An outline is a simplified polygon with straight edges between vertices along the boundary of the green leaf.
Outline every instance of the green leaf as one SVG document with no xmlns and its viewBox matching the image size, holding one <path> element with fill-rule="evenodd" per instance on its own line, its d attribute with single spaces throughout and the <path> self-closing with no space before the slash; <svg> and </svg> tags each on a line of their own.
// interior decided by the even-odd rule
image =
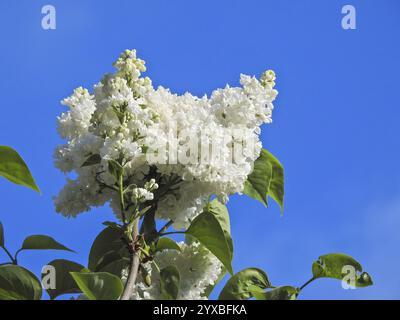
<svg viewBox="0 0 400 320">
<path fill-rule="evenodd" d="M 373 285 L 373 282 L 371 276 L 366 272 L 362 272 L 361 274 L 356 277 L 356 286 L 359 287 L 365 287 Z"/>
<path fill-rule="evenodd" d="M 156 252 L 168 249 L 175 250 L 181 252 L 181 249 L 179 245 L 173 240 L 169 238 L 165 237 L 158 239 L 155 249 L 155 253 Z"/>
<path fill-rule="evenodd" d="M 31 235 L 33 236 L 28 236 L 24 241 L 20 250 L 63 250 L 67 251 L 74 252 L 74 251 L 66 247 L 55 240 L 51 237 L 44 235 Z"/>
<path fill-rule="evenodd" d="M 122 239 L 125 238 L 123 230 L 110 226 L 99 233 L 92 245 L 89 255 L 89 259 L 88 266 L 90 270 L 96 270 L 98 265 L 106 254 L 108 255 L 112 252 L 116 252 L 121 256 L 129 256 L 129 253 Z M 116 259 L 120 259 L 116 255 Z"/>
<path fill-rule="evenodd" d="M 363 269 L 360 263 L 350 256 L 340 253 L 334 253 L 321 256 L 313 263 L 312 268 L 313 278 L 332 278 L 341 280 L 348 274 L 349 270 L 348 267 L 353 268 L 355 277 L 354 282 L 355 286 L 359 287 L 363 287 L 372 285 L 373 283 L 371 278 L 367 272 L 363 272 L 362 273 Z"/>
<path fill-rule="evenodd" d="M 115 251 L 112 251 L 105 253 L 99 260 L 94 270 L 93 271 L 99 272 L 97 271 L 102 271 L 103 268 L 113 262 L 118 260 L 122 258 L 120 252 Z"/>
<path fill-rule="evenodd" d="M 253 170 L 246 181 L 243 193 L 259 201 L 267 207 L 267 197 L 268 195 L 277 202 L 282 210 L 284 205 L 284 170 L 282 165 L 271 153 L 264 149 L 262 149 L 259 158 L 255 161 Z"/>
<path fill-rule="evenodd" d="M 118 223 L 110 221 L 106 221 L 102 223 L 104 226 L 116 228 L 117 229 L 121 229 L 121 227 Z"/>
<path fill-rule="evenodd" d="M 280 286 L 282 287 L 277 287 L 269 291 L 265 292 L 261 292 L 257 290 L 252 291 L 252 295 L 258 300 L 296 300 L 298 295 L 299 291 L 298 289 L 291 286 Z"/>
<path fill-rule="evenodd" d="M 52 300 L 59 296 L 65 294 L 80 293 L 81 291 L 72 277 L 70 272 L 81 272 L 84 268 L 84 266 L 74 262 L 68 260 L 60 259 L 55 259 L 47 264 L 55 268 L 55 289 L 48 289 L 46 290 Z M 43 280 L 43 274 L 42 277 Z"/>
<path fill-rule="evenodd" d="M 97 154 L 94 154 L 92 155 L 86 159 L 86 160 L 82 165 L 81 167 L 91 166 L 97 164 L 99 164 L 101 161 L 101 156 Z"/>
<path fill-rule="evenodd" d="M 203 212 L 194 219 L 189 227 L 185 233 L 194 237 L 217 257 L 227 269 L 233 275 L 232 262 L 232 256 L 231 252 L 230 241 L 227 237 L 217 218 L 211 213 L 207 212 Z"/>
<path fill-rule="evenodd" d="M 264 206 L 268 207 L 267 201 L 267 197 L 271 179 L 272 173 L 272 168 L 262 151 L 260 157 L 256 160 L 254 164 L 254 168 L 252 172 L 248 177 L 245 183 L 243 193 L 261 202 Z"/>
<path fill-rule="evenodd" d="M 118 251 L 111 251 L 103 255 L 98 262 L 96 267 L 94 271 L 99 272 L 107 272 L 115 275 L 119 277 L 121 277 L 122 273 L 122 270 L 127 268 L 129 266 L 130 260 L 126 254 L 125 258 L 121 253 L 121 251 L 117 252 Z"/>
<path fill-rule="evenodd" d="M 4 236 L 4 229 L 2 224 L 0 221 L 0 247 L 4 247 L 5 243 Z"/>
<path fill-rule="evenodd" d="M 272 154 L 265 150 L 262 151 L 269 155 L 269 159 L 272 167 L 272 177 L 270 181 L 270 187 L 269 185 L 268 195 L 278 203 L 282 211 L 284 207 L 284 169 L 282 165 L 277 158 L 275 158 Z"/>
<path fill-rule="evenodd" d="M 265 272 L 257 268 L 249 268 L 241 271 L 237 273 L 229 279 L 219 296 L 219 300 L 245 300 L 253 297 L 253 293 L 255 288 L 264 289 L 271 287 L 271 284 Z"/>
<path fill-rule="evenodd" d="M 163 268 L 160 273 L 160 288 L 163 300 L 176 300 L 178 296 L 179 292 L 180 284 L 180 275 L 178 269 L 174 266 L 168 266 L 164 268 Z"/>
<path fill-rule="evenodd" d="M 120 278 L 116 276 L 109 273 L 103 272 L 94 273 L 80 272 L 70 272 L 73 278 L 80 289 L 90 300 L 117 300 L 123 292 L 123 284 Z"/>
<path fill-rule="evenodd" d="M 42 293 L 42 288 L 40 283 L 36 276 L 28 270 L 22 267 L 15 265 L 4 265 L 0 267 L 0 300 L 40 300 Z"/>
<path fill-rule="evenodd" d="M 4 177 L 13 183 L 28 187 L 40 193 L 40 191 L 33 178 L 25 162 L 15 150 L 9 147 L 5 146 L 0 146 L 0 176 Z"/>
<path fill-rule="evenodd" d="M 205 206 L 204 211 L 212 214 L 216 217 L 219 222 L 221 227 L 223 230 L 228 243 L 231 255 L 233 258 L 233 242 L 231 236 L 230 224 L 230 220 L 228 211 L 227 207 L 216 199 L 210 202 Z M 218 278 L 213 285 L 209 285 L 204 292 L 204 296 L 209 297 L 209 296 L 215 287 L 225 276 L 227 271 L 225 267 L 223 267 L 221 272 Z"/>
<path fill-rule="evenodd" d="M 131 261 L 127 258 L 119 258 L 121 259 L 114 260 L 98 269 L 99 272 L 106 272 L 115 275 L 120 278 L 121 278 L 123 270 L 129 267 Z"/>
<path fill-rule="evenodd" d="M 214 200 L 208 203 L 204 209 L 204 211 L 205 211 L 214 215 L 217 219 L 220 225 L 224 232 L 229 248 L 231 257 L 233 257 L 233 241 L 231 235 L 230 224 L 230 220 L 228 211 L 227 207 L 216 199 L 214 199 Z"/>
</svg>

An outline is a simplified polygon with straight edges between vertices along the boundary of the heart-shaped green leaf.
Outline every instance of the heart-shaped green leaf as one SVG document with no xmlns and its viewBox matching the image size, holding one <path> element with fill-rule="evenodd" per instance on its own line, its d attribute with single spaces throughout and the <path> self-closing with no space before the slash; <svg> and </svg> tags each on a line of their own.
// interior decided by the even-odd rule
<svg viewBox="0 0 400 320">
<path fill-rule="evenodd" d="M 164 268 L 163 268 L 160 273 L 160 285 L 161 295 L 163 300 L 175 300 L 178 298 L 180 286 L 180 275 L 178 269 L 174 266 L 168 266 Z"/>
<path fill-rule="evenodd" d="M 248 177 L 245 183 L 243 193 L 260 202 L 267 207 L 267 197 L 271 179 L 272 175 L 272 168 L 263 152 L 261 152 L 260 157 L 255 161 L 253 171 Z"/>
<path fill-rule="evenodd" d="M 36 276 L 28 270 L 22 267 L 15 265 L 4 265 L 0 267 L 0 300 L 40 300 L 42 295 L 42 288 L 40 283 Z"/>
<path fill-rule="evenodd" d="M 265 272 L 257 268 L 249 268 L 240 271 L 230 278 L 221 292 L 218 300 L 245 300 L 253 297 L 253 293 L 255 290 L 255 288 L 259 288 L 261 293 L 261 290 L 271 287 L 271 284 Z"/>
<path fill-rule="evenodd" d="M 123 292 L 123 284 L 120 278 L 112 274 L 104 272 L 93 273 L 91 272 L 70 272 L 73 278 L 80 289 L 86 296 L 90 300 L 117 300 Z"/>
<path fill-rule="evenodd" d="M 227 207 L 216 199 L 214 199 L 214 200 L 208 203 L 204 209 L 204 211 L 208 212 L 214 215 L 217 219 L 220 224 L 220 225 L 224 232 L 230 251 L 231 257 L 233 257 L 233 241 L 231 236 L 230 223 L 230 219 Z"/>
<path fill-rule="evenodd" d="M 121 256 L 130 256 L 123 241 L 124 235 L 122 229 L 117 228 L 110 226 L 100 232 L 94 241 L 91 248 L 89 255 L 89 259 L 88 266 L 90 270 L 97 270 L 98 265 L 103 260 L 105 255 L 109 255 L 113 252 L 117 253 L 119 256 L 115 255 L 117 261 Z M 109 264 L 112 261 L 108 261 Z"/>
<path fill-rule="evenodd" d="M 48 265 L 53 266 L 55 270 L 55 288 L 46 290 L 52 300 L 59 296 L 65 294 L 80 293 L 81 291 L 72 277 L 70 272 L 81 272 L 84 268 L 84 266 L 74 262 L 67 260 L 61 259 L 57 259 L 48 263 Z"/>
<path fill-rule="evenodd" d="M 262 148 L 259 158 L 255 161 L 252 173 L 249 175 L 244 188 L 243 193 L 259 201 L 267 207 L 267 197 L 268 195 L 276 201 L 283 211 L 284 201 L 284 170 L 282 165 L 271 153 Z"/>
<path fill-rule="evenodd" d="M 231 274 L 233 274 L 232 263 L 231 244 L 219 222 L 219 220 L 211 213 L 205 211 L 196 217 L 192 222 L 186 233 L 187 234 L 193 237 L 206 247 L 209 250 L 218 258 Z"/>
<path fill-rule="evenodd" d="M 25 162 L 15 150 L 7 146 L 0 146 L 0 176 L 4 177 L 13 183 L 28 187 L 40 193 L 40 191 L 33 178 Z"/>
</svg>

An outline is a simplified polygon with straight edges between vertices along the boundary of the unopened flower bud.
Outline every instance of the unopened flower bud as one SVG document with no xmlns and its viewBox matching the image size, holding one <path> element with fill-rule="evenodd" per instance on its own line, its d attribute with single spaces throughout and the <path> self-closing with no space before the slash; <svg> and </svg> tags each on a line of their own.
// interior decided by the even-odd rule
<svg viewBox="0 0 400 320">
<path fill-rule="evenodd" d="M 158 189 L 158 185 L 155 181 L 155 179 L 151 179 L 151 180 L 145 183 L 145 189 L 148 189 L 146 190 L 152 191 Z"/>
<path fill-rule="evenodd" d="M 260 81 L 263 86 L 267 86 L 268 84 L 272 89 L 275 85 L 275 82 L 276 76 L 275 72 L 271 70 L 267 70 L 261 75 L 260 80 Z"/>
</svg>

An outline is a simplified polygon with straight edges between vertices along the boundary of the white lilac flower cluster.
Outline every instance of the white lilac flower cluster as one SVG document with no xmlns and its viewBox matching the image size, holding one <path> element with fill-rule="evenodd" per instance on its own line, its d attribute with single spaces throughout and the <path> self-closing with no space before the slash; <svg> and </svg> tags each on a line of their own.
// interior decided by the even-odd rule
<svg viewBox="0 0 400 320">
<path fill-rule="evenodd" d="M 261 124 L 271 122 L 273 102 L 278 92 L 274 89 L 275 74 L 271 71 L 265 72 L 259 79 L 245 75 L 240 76 L 240 87 L 228 87 L 215 90 L 210 97 L 196 97 L 189 93 L 177 95 L 162 87 L 154 88 L 150 79 L 141 75 L 146 69 L 144 61 L 136 57 L 136 51 L 125 50 L 114 64 L 117 73 L 105 75 L 92 92 L 82 88 L 76 89 L 73 94 L 62 102 L 70 109 L 58 118 L 58 132 L 68 142 L 55 150 L 56 166 L 65 173 L 74 172 L 73 178 L 69 178 L 66 185 L 55 200 L 56 210 L 66 216 L 73 216 L 109 202 L 117 216 L 121 216 L 118 192 L 112 188 L 117 182 L 115 176 L 109 171 L 110 161 L 124 164 L 124 184 L 136 186 L 135 196 L 143 199 L 157 201 L 156 218 L 172 220 L 176 229 L 187 227 L 192 219 L 198 214 L 211 195 L 215 195 L 226 202 L 230 194 L 242 193 L 247 176 L 251 173 L 254 161 L 258 158 L 261 148 L 259 137 Z M 144 184 L 154 178 L 159 192 L 156 198 L 154 188 Z M 199 148 L 193 149 L 193 140 Z M 188 149 L 188 137 L 191 142 Z"/>
<path fill-rule="evenodd" d="M 190 244 L 181 242 L 177 244 L 181 247 L 181 251 L 169 249 L 159 252 L 154 256 L 154 261 L 160 269 L 173 265 L 178 269 L 181 278 L 178 299 L 181 300 L 202 300 L 206 299 L 205 290 L 216 282 L 222 270 L 222 266 L 218 259 L 205 248 L 197 242 Z M 151 284 L 146 284 L 141 272 L 138 278 L 132 299 L 137 300 L 145 299 L 158 300 L 162 299 L 160 287 L 160 273 L 153 267 L 153 263 L 149 262 L 144 266 L 150 276 L 151 280 Z M 126 281 L 126 275 L 121 278 Z"/>
</svg>

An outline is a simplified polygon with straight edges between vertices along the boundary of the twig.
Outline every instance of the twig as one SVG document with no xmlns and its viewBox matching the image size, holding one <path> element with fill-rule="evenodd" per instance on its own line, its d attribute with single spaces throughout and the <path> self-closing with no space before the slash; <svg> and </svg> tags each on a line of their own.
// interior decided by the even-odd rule
<svg viewBox="0 0 400 320">
<path fill-rule="evenodd" d="M 139 228 L 139 219 L 135 219 L 133 228 L 132 237 L 133 240 L 132 245 L 131 261 L 130 266 L 128 277 L 122 294 L 120 298 L 120 300 L 129 300 L 133 293 L 140 263 L 138 251 L 135 247 L 136 242 L 138 238 Z"/>
<path fill-rule="evenodd" d="M 1 247 L 5 252 L 11 260 L 12 264 L 17 265 L 17 257 L 16 257 L 19 251 L 17 253 L 14 258 L 9 251 L 8 251 L 6 247 L 2 246 Z"/>
<path fill-rule="evenodd" d="M 124 194 L 123 177 L 123 171 L 119 176 L 119 189 L 120 201 L 120 205 L 122 221 L 124 225 L 125 227 L 126 225 L 125 206 L 124 201 Z"/>
<path fill-rule="evenodd" d="M 174 232 L 169 232 L 161 233 L 160 236 L 170 235 L 175 234 L 183 234 L 187 233 L 184 231 L 172 231 Z"/>
<path fill-rule="evenodd" d="M 158 232 L 160 234 L 164 232 L 173 224 L 173 220 L 171 220 L 167 222 Z"/>
<path fill-rule="evenodd" d="M 299 292 L 300 291 L 304 288 L 309 284 L 315 280 L 314 276 L 313 278 L 312 278 L 309 280 L 299 288 Z"/>
</svg>

